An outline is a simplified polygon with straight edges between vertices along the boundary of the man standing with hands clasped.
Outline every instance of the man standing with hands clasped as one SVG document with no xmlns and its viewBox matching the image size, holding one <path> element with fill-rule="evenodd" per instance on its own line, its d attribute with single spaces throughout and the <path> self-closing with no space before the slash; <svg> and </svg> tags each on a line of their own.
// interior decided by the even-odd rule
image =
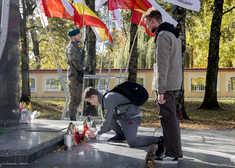
<svg viewBox="0 0 235 168">
<path fill-rule="evenodd" d="M 182 62 L 181 45 L 181 41 L 179 37 L 179 31 L 175 30 L 174 26 L 166 22 L 162 22 L 162 16 L 160 12 L 156 9 L 150 8 L 143 17 L 148 28 L 153 34 L 155 31 L 155 35 L 154 70 L 154 77 L 152 83 L 152 90 L 155 91 L 155 101 L 158 107 L 161 124 L 163 130 L 163 134 L 165 142 L 165 146 L 166 150 L 164 156 L 155 158 L 154 163 L 170 164 L 177 164 L 178 160 L 182 160 L 181 139 L 180 135 L 180 131 L 178 119 L 176 116 L 175 91 L 179 90 L 181 89 L 182 75 Z"/>
<path fill-rule="evenodd" d="M 65 53 L 67 59 L 68 67 L 67 75 L 68 79 L 69 91 L 69 101 L 68 112 L 71 121 L 76 121 L 76 119 L 77 109 L 81 101 L 82 88 L 83 82 L 83 73 L 84 75 L 83 67 L 84 55 L 84 51 L 79 47 L 78 42 L 80 42 L 81 37 L 80 33 L 80 29 L 73 29 L 68 32 L 68 36 L 70 37 L 70 43 L 66 46 Z"/>
</svg>

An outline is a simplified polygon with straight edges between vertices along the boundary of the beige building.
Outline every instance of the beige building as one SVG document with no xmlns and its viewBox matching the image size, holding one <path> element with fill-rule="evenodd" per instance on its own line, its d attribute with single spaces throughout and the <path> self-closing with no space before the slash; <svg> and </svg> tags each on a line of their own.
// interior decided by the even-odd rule
<svg viewBox="0 0 235 168">
<path fill-rule="evenodd" d="M 58 76 L 57 70 L 30 70 L 29 73 L 31 93 L 31 98 L 65 98 L 65 93 L 60 81 L 59 74 Z M 185 98 L 203 98 L 205 93 L 206 75 L 206 68 L 188 69 L 187 67 L 184 71 L 184 82 Z M 218 98 L 227 97 L 235 97 L 235 68 L 220 68 L 218 73 L 217 90 L 217 94 Z M 148 91 L 150 97 L 155 97 L 151 89 L 151 85 L 153 77 L 153 69 L 138 69 L 137 77 L 138 77 L 137 82 L 143 85 Z M 114 77 L 110 78 L 109 85 L 110 90 L 118 83 L 119 79 Z M 100 88 L 103 89 L 107 88 L 107 84 L 108 80 L 107 79 L 101 79 Z M 111 69 L 111 76 L 120 76 L 120 69 Z M 62 70 L 63 76 L 65 80 L 65 83 L 67 83 L 66 75 L 68 70 Z M 108 75 L 108 69 L 103 69 L 101 75 Z M 122 70 L 122 76 L 126 75 L 125 74 L 125 69 Z M 98 79 L 96 79 L 96 87 L 98 87 Z M 99 69 L 97 69 L 96 74 L 99 74 Z"/>
</svg>

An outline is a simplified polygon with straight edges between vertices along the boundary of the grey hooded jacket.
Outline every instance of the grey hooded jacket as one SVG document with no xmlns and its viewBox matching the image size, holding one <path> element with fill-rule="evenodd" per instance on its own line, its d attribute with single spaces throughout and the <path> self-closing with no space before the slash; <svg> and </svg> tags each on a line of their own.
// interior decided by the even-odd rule
<svg viewBox="0 0 235 168">
<path fill-rule="evenodd" d="M 165 22 L 158 27 L 162 30 L 158 30 L 154 33 L 156 34 L 155 41 L 155 51 L 154 55 L 155 59 L 154 67 L 154 74 L 152 84 L 152 90 L 158 92 L 159 94 L 163 94 L 167 91 L 173 91 L 181 89 L 182 77 L 182 62 L 181 45 L 181 41 L 178 33 L 171 24 Z"/>
</svg>

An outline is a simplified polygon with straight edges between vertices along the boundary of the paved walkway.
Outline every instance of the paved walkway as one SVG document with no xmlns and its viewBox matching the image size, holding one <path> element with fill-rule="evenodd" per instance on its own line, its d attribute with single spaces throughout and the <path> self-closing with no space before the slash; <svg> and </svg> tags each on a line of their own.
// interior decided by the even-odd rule
<svg viewBox="0 0 235 168">
<path fill-rule="evenodd" d="M 182 147 L 184 158 L 184 160 L 179 162 L 177 165 L 162 165 L 160 166 L 156 164 L 152 167 L 173 168 L 207 168 L 218 167 L 231 168 L 229 167 L 235 168 L 235 131 L 220 131 L 198 130 L 191 130 L 181 129 Z"/>
<path fill-rule="evenodd" d="M 57 150 L 46 155 L 27 165 L 19 165 L 15 166 L 2 164 L 1 167 L 34 168 L 86 168 L 144 168 L 145 166 L 146 158 L 149 147 L 135 148 L 131 148 L 125 143 L 107 143 L 106 139 L 113 136 L 114 132 L 110 132 L 100 137 L 99 140 L 78 144 L 71 153 L 62 149 Z M 194 130 L 189 130 L 181 129 L 182 146 L 184 158 L 184 160 L 179 162 L 177 165 L 167 165 L 157 164 L 151 165 L 151 167 L 164 168 L 209 168 L 216 167 L 235 168 L 235 131 L 216 131 Z M 69 121 L 64 121 L 36 120 L 35 124 L 31 125 L 30 130 L 35 129 L 35 132 L 29 132 L 25 131 L 29 125 L 22 125 L 25 127 L 20 129 L 12 128 L 7 129 L 8 134 L 0 134 L 0 162 L 2 157 L 1 156 L 5 151 L 8 142 L 2 143 L 2 140 L 11 134 L 16 136 L 13 138 L 19 140 L 15 141 L 8 138 L 9 144 L 13 144 L 19 142 L 25 147 L 24 145 L 34 143 L 39 144 L 48 136 L 53 137 L 56 133 L 55 137 L 60 137 L 65 132 L 37 132 L 36 128 L 40 126 L 40 129 L 45 129 L 58 130 L 67 126 L 68 126 Z M 140 127 L 138 133 L 140 135 L 153 135 L 154 128 L 148 128 Z M 157 129 L 156 134 L 158 136 L 162 135 L 161 129 Z M 16 129 L 21 134 L 15 134 Z M 82 123 L 77 121 L 77 125 Z M 27 134 L 31 134 L 31 136 L 25 135 Z M 18 144 L 15 144 L 14 149 Z M 43 138 L 39 139 L 41 135 Z M 17 135 L 21 135 L 18 138 Z M 16 148 L 20 150 L 20 147 Z"/>
</svg>

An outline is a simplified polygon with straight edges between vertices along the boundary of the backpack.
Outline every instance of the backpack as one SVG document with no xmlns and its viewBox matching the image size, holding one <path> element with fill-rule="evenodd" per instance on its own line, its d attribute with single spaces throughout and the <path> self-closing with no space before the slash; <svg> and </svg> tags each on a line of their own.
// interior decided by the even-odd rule
<svg viewBox="0 0 235 168">
<path fill-rule="evenodd" d="M 113 89 L 103 95 L 102 102 L 102 107 L 104 107 L 103 104 L 103 100 L 106 94 L 110 92 L 116 92 L 121 94 L 130 100 L 131 102 L 123 104 L 121 104 L 118 106 L 123 105 L 130 104 L 134 104 L 138 106 L 140 106 L 142 105 L 148 100 L 149 96 L 149 95 L 146 89 L 141 85 L 136 83 L 130 82 L 124 82 L 120 84 L 115 86 Z"/>
</svg>

